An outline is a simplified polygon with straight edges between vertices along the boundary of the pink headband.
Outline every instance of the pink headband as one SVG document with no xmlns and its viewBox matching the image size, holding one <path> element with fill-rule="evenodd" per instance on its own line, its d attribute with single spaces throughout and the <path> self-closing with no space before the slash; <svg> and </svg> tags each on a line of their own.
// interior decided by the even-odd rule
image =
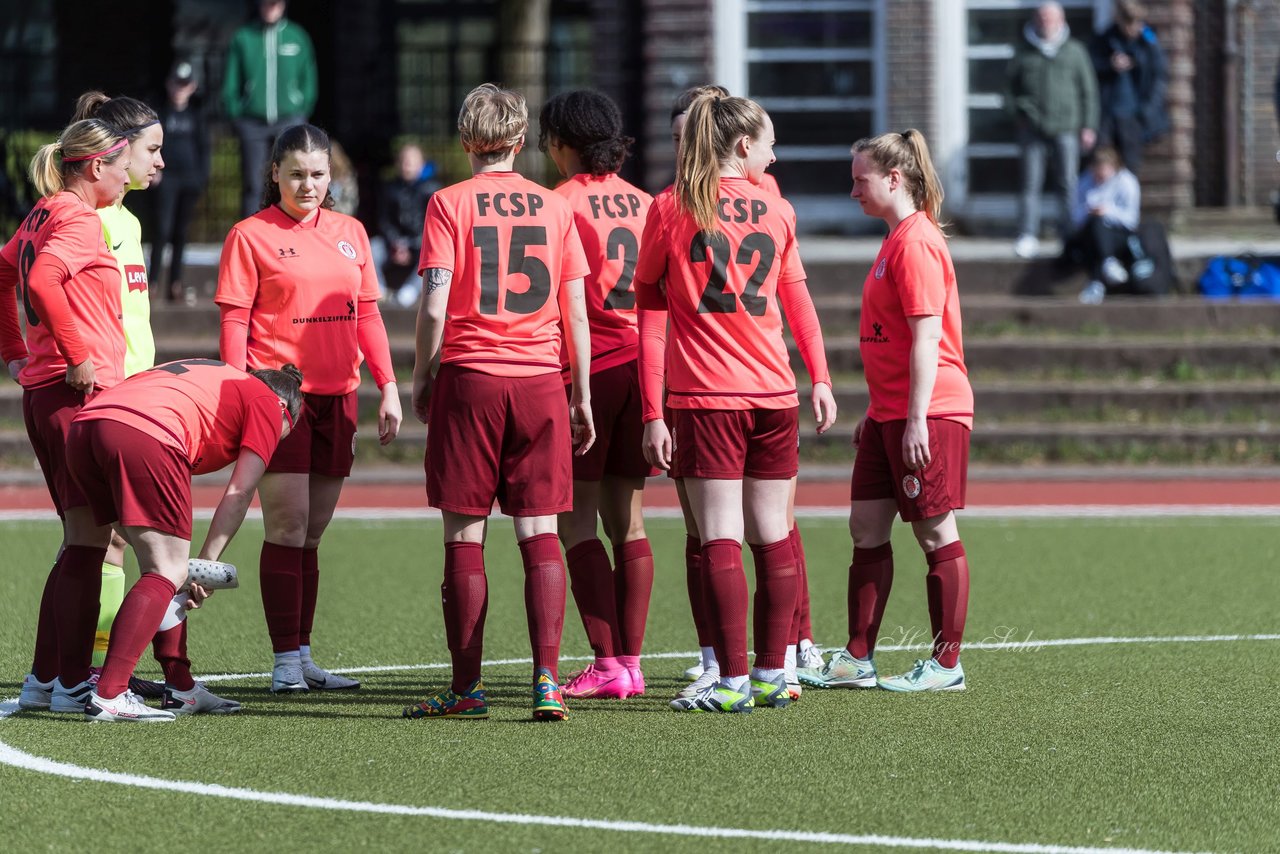
<svg viewBox="0 0 1280 854">
<path fill-rule="evenodd" d="M 85 155 L 73 157 L 63 157 L 61 162 L 65 163 L 85 161 L 105 156 L 125 148 L 128 144 L 127 139 L 122 139 L 110 147 L 102 151 Z"/>
</svg>

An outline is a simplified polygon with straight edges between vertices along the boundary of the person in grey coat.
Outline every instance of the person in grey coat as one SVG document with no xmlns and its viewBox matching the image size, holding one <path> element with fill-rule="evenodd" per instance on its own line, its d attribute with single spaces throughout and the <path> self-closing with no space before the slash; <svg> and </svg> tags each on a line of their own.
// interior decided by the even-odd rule
<svg viewBox="0 0 1280 854">
<path fill-rule="evenodd" d="M 1014 248 L 1019 257 L 1032 257 L 1039 253 L 1040 199 L 1047 165 L 1051 165 L 1053 182 L 1059 202 L 1058 235 L 1065 240 L 1071 233 L 1070 214 L 1075 195 L 1080 155 L 1094 146 L 1099 119 L 1098 91 L 1095 70 L 1086 46 L 1071 37 L 1061 5 L 1055 2 L 1043 3 L 1023 31 L 1024 38 L 1009 65 L 1005 107 L 1014 115 L 1021 154 L 1021 188 L 1019 210 L 1019 235 Z"/>
</svg>

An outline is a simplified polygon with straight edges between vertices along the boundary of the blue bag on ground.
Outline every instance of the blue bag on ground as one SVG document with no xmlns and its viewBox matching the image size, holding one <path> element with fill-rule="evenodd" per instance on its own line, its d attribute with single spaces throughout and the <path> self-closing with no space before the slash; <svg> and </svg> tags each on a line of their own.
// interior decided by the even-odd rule
<svg viewBox="0 0 1280 854">
<path fill-rule="evenodd" d="M 1247 254 L 1239 256 L 1218 256 L 1210 259 L 1199 280 L 1199 289 L 1204 296 L 1211 298 L 1223 298 L 1246 297 L 1280 299 L 1280 259 Z"/>
</svg>

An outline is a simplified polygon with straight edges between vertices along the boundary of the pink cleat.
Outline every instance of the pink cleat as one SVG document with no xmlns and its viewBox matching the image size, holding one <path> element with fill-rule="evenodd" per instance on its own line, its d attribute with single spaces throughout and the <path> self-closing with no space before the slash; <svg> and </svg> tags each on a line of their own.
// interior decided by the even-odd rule
<svg viewBox="0 0 1280 854">
<path fill-rule="evenodd" d="M 642 696 L 645 692 L 646 688 L 644 676 L 639 666 L 626 668 L 629 679 L 630 688 L 627 694 L 628 697 Z"/>
<path fill-rule="evenodd" d="M 628 670 L 624 668 L 608 671 L 600 670 L 593 663 L 575 675 L 562 688 L 563 697 L 576 699 L 624 699 L 632 694 L 632 681 Z"/>
</svg>

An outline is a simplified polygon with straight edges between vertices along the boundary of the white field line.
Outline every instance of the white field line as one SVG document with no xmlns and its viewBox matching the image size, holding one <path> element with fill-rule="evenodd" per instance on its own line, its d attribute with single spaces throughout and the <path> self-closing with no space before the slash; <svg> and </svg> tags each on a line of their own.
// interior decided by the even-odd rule
<svg viewBox="0 0 1280 854">
<path fill-rule="evenodd" d="M 1228 504 L 1155 504 L 1133 505 L 1083 504 L 1041 505 L 991 505 L 972 507 L 958 512 L 961 518 L 1007 518 L 1012 519 L 1035 518 L 1092 518 L 1245 517 L 1280 517 L 1280 505 Z M 335 519 L 388 521 L 440 519 L 439 511 L 424 507 L 340 508 L 334 514 Z M 849 513 L 848 505 L 797 507 L 794 514 L 799 518 L 820 519 L 846 519 Z M 52 509 L 0 510 L 0 522 L 27 521 L 55 521 Z M 652 519 L 680 519 L 682 515 L 679 508 L 646 508 L 644 517 Z M 212 508 L 199 508 L 194 513 L 194 519 L 206 521 L 212 518 Z M 261 509 L 251 508 L 245 518 L 261 519 Z"/>
<path fill-rule="evenodd" d="M 1045 648 L 1112 645 L 1233 642 L 1252 641 L 1257 642 L 1280 641 L 1280 634 L 1233 634 L 1218 635 L 1136 636 L 1132 637 L 1108 636 L 1012 641 L 980 641 L 963 643 L 963 651 L 1026 651 Z M 351 667 L 330 667 L 331 672 L 346 674 L 362 674 L 450 669 L 450 663 L 427 663 L 422 664 L 387 665 Z M 228 682 L 270 677 L 270 672 L 203 675 L 197 678 L 204 682 Z M 926 650 L 930 647 L 929 643 L 912 644 L 876 644 L 876 651 L 886 652 Z M 644 653 L 643 659 L 693 659 L 699 656 L 699 651 Z M 482 661 L 482 667 L 532 665 L 532 658 L 507 658 Z M 559 660 L 565 662 L 593 660 L 591 656 L 561 656 Z M 824 648 L 823 652 L 835 651 Z"/>
<path fill-rule="evenodd" d="M 1142 849 L 1076 846 L 888 836 L 875 834 L 845 834 L 790 830 L 761 830 L 725 827 L 663 824 L 584 818 L 375 803 L 265 791 L 93 769 L 29 754 L 0 741 L 0 764 L 47 775 L 193 795 L 293 807 L 372 814 L 427 817 L 446 820 L 662 835 L 689 838 L 745 839 L 924 850 L 1004 852 L 1011 854 L 1170 854 Z M 16 699 L 0 702 L 0 722 L 17 711 Z"/>
</svg>

